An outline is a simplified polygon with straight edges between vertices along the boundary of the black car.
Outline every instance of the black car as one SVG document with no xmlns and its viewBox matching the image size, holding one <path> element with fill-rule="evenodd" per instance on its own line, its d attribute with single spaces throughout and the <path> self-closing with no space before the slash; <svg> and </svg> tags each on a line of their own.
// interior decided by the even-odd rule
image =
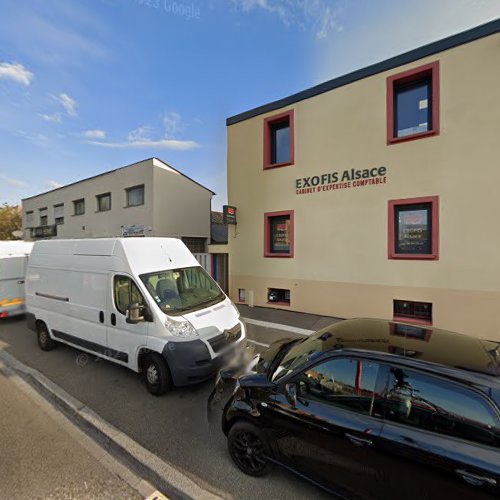
<svg viewBox="0 0 500 500">
<path fill-rule="evenodd" d="M 412 499 L 476 499 L 500 497 L 500 343 L 428 327 L 381 320 L 355 319 L 337 323 L 301 340 L 280 340 L 256 358 L 247 372 L 237 378 L 236 389 L 223 410 L 222 426 L 232 459 L 243 472 L 256 476 L 264 475 L 272 462 L 280 464 L 343 498 Z"/>
</svg>

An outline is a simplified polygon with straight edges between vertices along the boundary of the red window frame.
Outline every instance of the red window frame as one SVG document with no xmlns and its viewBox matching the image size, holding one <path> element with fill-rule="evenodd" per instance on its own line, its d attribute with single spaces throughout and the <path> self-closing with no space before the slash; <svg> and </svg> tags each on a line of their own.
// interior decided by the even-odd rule
<svg viewBox="0 0 500 500">
<path fill-rule="evenodd" d="M 411 316 L 413 315 L 397 314 L 394 311 L 396 301 L 408 302 L 414 304 L 430 304 L 432 309 L 432 303 L 428 302 L 427 303 L 420 301 L 414 301 L 399 299 L 393 299 L 393 320 L 398 321 L 410 323 L 418 325 L 423 325 L 432 326 L 432 312 L 430 319 L 425 319 L 421 317 Z"/>
<path fill-rule="evenodd" d="M 419 260 L 439 260 L 439 196 L 430 196 L 428 197 L 412 198 L 408 199 L 390 200 L 388 203 L 388 259 L 394 259 Z M 401 206 L 422 204 L 430 202 L 432 214 L 432 252 L 429 254 L 406 254 L 396 253 L 395 248 L 395 208 Z"/>
<path fill-rule="evenodd" d="M 439 96 L 439 60 L 435 62 L 387 77 L 387 144 L 389 145 L 436 135 L 440 134 L 440 115 L 439 111 L 440 107 Z M 395 121 L 394 112 L 394 90 L 396 85 L 410 83 L 428 76 L 431 78 L 432 116 L 432 126 L 430 130 L 402 137 L 396 137 L 394 133 L 394 125 Z"/>
<path fill-rule="evenodd" d="M 277 168 L 292 165 L 294 164 L 294 110 L 289 110 L 289 111 L 272 116 L 264 119 L 264 136 L 263 140 L 264 148 L 263 157 L 264 155 L 263 164 L 263 168 L 266 169 Z M 276 163 L 271 163 L 271 129 L 272 125 L 281 123 L 286 121 L 289 121 L 290 135 L 290 159 L 288 162 Z"/>
<path fill-rule="evenodd" d="M 264 214 L 264 257 L 283 258 L 290 258 L 294 256 L 294 210 L 287 210 L 289 211 L 269 212 Z M 287 214 L 290 218 L 290 251 L 287 253 L 275 253 L 271 252 L 271 226 L 270 221 L 273 217 L 282 216 L 286 216 Z"/>
</svg>

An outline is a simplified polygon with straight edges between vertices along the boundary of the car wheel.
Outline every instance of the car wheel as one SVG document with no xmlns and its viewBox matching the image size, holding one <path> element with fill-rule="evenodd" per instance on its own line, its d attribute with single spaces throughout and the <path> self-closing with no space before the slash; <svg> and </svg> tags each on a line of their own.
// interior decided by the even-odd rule
<svg viewBox="0 0 500 500">
<path fill-rule="evenodd" d="M 142 369 L 143 375 L 148 391 L 155 396 L 159 396 L 167 392 L 171 386 L 171 379 L 168 367 L 164 359 L 158 354 L 154 353 L 147 356 L 144 361 Z"/>
<path fill-rule="evenodd" d="M 261 430 L 249 423 L 245 422 L 238 422 L 231 427 L 228 436 L 228 444 L 229 452 L 235 464 L 246 474 L 253 476 L 262 476 L 268 471 L 269 465 L 267 458 L 269 455 L 269 448 L 266 440 Z"/>
<path fill-rule="evenodd" d="M 43 323 L 40 322 L 37 326 L 37 336 L 39 347 L 44 351 L 50 351 L 56 347 L 56 343 L 50 336 L 47 326 Z"/>
</svg>

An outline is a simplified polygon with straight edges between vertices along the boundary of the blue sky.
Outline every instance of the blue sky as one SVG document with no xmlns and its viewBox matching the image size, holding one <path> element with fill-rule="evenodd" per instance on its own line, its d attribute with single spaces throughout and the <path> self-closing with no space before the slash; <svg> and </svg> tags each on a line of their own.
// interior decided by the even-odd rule
<svg viewBox="0 0 500 500">
<path fill-rule="evenodd" d="M 226 199 L 226 117 L 301 90 L 328 79 L 499 17 L 500 0 L 205 0 L 175 1 L 165 0 L 0 0 L 0 202 L 17 203 L 24 197 L 155 155 L 218 193 L 212 206 L 219 209 Z"/>
</svg>

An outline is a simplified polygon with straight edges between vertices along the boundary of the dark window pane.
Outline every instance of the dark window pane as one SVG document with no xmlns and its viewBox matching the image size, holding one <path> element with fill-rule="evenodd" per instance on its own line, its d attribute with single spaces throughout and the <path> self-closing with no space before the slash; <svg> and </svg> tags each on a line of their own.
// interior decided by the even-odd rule
<svg viewBox="0 0 500 500">
<path fill-rule="evenodd" d="M 395 252 L 401 254 L 432 254 L 432 206 L 429 202 L 425 204 L 397 206 L 394 211 L 395 221 Z"/>
<path fill-rule="evenodd" d="M 290 253 L 290 215 L 284 216 L 276 216 L 270 218 L 270 253 Z"/>
<path fill-rule="evenodd" d="M 291 157 L 290 129 L 289 120 L 275 124 L 271 124 L 271 163 L 274 164 L 289 162 Z"/>
<path fill-rule="evenodd" d="M 74 211 L 75 215 L 81 215 L 85 213 L 85 203 L 83 199 L 81 200 L 77 200 L 73 202 L 74 204 Z"/>
<path fill-rule="evenodd" d="M 127 205 L 130 206 L 134 206 L 143 205 L 144 203 L 144 186 L 140 186 L 138 187 L 132 188 L 127 190 Z"/>
<path fill-rule="evenodd" d="M 394 300 L 394 316 L 407 317 L 407 318 L 416 319 L 424 321 L 432 322 L 432 304 L 430 303 L 399 300 Z"/>
<path fill-rule="evenodd" d="M 131 298 L 130 279 L 124 276 L 116 276 L 114 279 L 114 292 L 115 302 L 116 308 L 120 313 L 125 314 L 127 308 L 131 302 Z"/>
<path fill-rule="evenodd" d="M 391 368 L 387 397 L 386 419 L 405 424 L 411 426 L 493 446 L 500 446 L 500 420 L 491 406 L 479 395 L 457 384 L 454 384 L 408 370 L 397 368 Z"/>
<path fill-rule="evenodd" d="M 378 364 L 364 360 L 346 359 L 338 359 L 325 362 L 301 374 L 299 378 L 299 391 L 301 396 L 308 399 L 343 407 L 367 414 L 374 414 L 374 409 L 375 397 L 375 389 L 378 370 Z"/>
<path fill-rule="evenodd" d="M 395 130 L 394 132 L 396 137 L 404 137 L 410 135 L 427 131 L 432 129 L 431 114 L 431 79 L 407 85 L 396 85 L 394 93 L 395 105 Z"/>
<path fill-rule="evenodd" d="M 107 211 L 111 209 L 111 195 L 109 194 L 104 194 L 106 195 L 101 195 L 97 196 L 98 204 L 98 211 Z"/>
</svg>

